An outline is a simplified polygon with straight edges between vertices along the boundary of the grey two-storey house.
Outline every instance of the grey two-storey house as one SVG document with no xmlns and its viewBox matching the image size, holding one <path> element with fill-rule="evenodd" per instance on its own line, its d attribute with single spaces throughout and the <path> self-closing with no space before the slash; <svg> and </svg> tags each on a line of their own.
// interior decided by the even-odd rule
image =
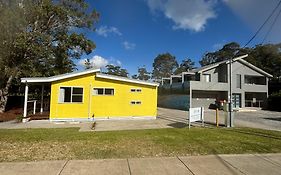
<svg viewBox="0 0 281 175">
<path fill-rule="evenodd" d="M 185 72 L 178 75 L 173 75 L 168 78 L 163 78 L 161 84 L 161 88 L 171 93 L 164 93 L 159 95 L 159 105 L 161 106 L 181 109 L 185 109 L 191 107 L 202 107 L 209 108 L 217 103 L 226 102 L 230 95 L 230 80 L 229 73 L 230 67 L 229 60 L 223 61 Z M 264 107 L 268 94 L 268 80 L 273 76 L 244 60 L 247 55 L 244 55 L 233 59 L 232 64 L 232 85 L 231 83 L 232 91 L 232 100 L 234 108 L 253 107 Z"/>
</svg>

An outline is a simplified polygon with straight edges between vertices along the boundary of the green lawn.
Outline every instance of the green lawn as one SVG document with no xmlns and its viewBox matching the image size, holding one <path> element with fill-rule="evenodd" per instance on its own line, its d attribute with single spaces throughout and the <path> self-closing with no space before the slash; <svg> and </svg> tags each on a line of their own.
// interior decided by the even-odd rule
<svg viewBox="0 0 281 175">
<path fill-rule="evenodd" d="M 214 128 L 191 128 L 189 131 L 187 128 L 177 129 L 162 129 L 148 130 L 126 131 L 100 132 L 78 132 L 78 128 L 68 128 L 66 129 L 32 129 L 10 130 L 0 130 L 0 161 L 20 161 L 43 160 L 72 159 L 118 158 L 141 157 L 168 156 L 199 155 L 212 154 L 259 153 L 272 153 L 281 152 L 281 132 L 244 128 L 236 128 L 232 129 L 222 128 L 218 129 Z"/>
</svg>

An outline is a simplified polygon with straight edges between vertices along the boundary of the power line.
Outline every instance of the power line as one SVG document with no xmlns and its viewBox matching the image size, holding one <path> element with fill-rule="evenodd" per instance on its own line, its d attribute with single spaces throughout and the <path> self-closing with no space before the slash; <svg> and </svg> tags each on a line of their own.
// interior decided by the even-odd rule
<svg viewBox="0 0 281 175">
<path fill-rule="evenodd" d="M 281 7 L 273 22 L 270 27 L 263 40 L 261 44 L 263 44 L 267 38 L 270 32 L 272 31 L 273 27 L 277 21 L 277 20 L 281 13 Z"/>
<path fill-rule="evenodd" d="M 251 38 L 243 47 L 244 48 L 254 39 L 265 25 L 273 15 L 280 5 L 281 4 L 281 0 L 280 0 L 276 6 L 271 13 L 264 22 L 259 28 L 256 32 Z"/>
</svg>

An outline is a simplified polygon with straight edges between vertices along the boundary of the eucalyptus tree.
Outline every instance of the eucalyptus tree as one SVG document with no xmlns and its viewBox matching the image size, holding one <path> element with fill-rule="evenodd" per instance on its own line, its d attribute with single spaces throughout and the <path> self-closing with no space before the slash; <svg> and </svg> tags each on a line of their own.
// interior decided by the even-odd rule
<svg viewBox="0 0 281 175">
<path fill-rule="evenodd" d="M 0 78 L 0 112 L 4 112 L 10 87 L 13 79 L 23 76 L 50 76 L 63 73 L 70 72 L 75 68 L 74 60 L 79 59 L 82 54 L 90 54 L 95 47 L 94 42 L 87 38 L 83 31 L 94 31 L 96 22 L 98 21 L 99 15 L 95 10 L 89 8 L 85 0 L 16 0 L 12 1 L 0 0 L 0 69 L 1 73 Z"/>
</svg>

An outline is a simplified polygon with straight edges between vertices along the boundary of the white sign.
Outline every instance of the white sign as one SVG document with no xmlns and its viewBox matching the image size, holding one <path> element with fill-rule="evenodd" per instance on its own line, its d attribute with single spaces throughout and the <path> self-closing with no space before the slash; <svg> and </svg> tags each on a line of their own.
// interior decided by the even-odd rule
<svg viewBox="0 0 281 175">
<path fill-rule="evenodd" d="M 189 123 L 189 127 L 190 129 L 191 122 L 202 121 L 203 126 L 204 124 L 204 108 L 202 107 L 198 107 L 196 108 L 189 108 L 189 119 L 188 117 Z"/>
</svg>

